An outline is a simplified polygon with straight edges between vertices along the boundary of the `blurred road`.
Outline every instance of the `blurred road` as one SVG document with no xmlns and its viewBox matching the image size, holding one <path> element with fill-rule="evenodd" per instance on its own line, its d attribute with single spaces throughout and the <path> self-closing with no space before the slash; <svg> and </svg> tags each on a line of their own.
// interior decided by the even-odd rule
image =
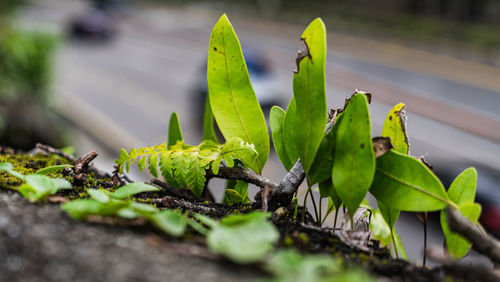
<svg viewBox="0 0 500 282">
<path fill-rule="evenodd" d="M 166 141 L 169 114 L 175 110 L 179 115 L 184 136 L 188 143 L 197 144 L 201 136 L 194 124 L 200 114 L 192 104 L 191 95 L 198 82 L 206 56 L 211 29 L 222 12 L 194 6 L 182 8 L 137 8 L 120 20 L 120 32 L 117 38 L 107 44 L 83 44 L 76 42 L 63 42 L 57 55 L 55 91 L 58 96 L 58 112 L 110 151 L 111 157 L 122 147 L 128 148 L 156 144 Z M 500 168 L 500 87 L 500 69 L 454 58 L 400 46 L 339 33 L 329 32 L 328 36 L 327 91 L 329 108 L 337 108 L 343 105 L 344 98 L 356 88 L 374 93 L 371 107 L 374 135 L 379 135 L 386 114 L 395 103 L 406 102 L 408 110 L 408 128 L 411 144 L 411 155 L 424 155 L 435 166 L 454 162 L 477 163 L 494 168 Z M 305 26 L 249 19 L 228 14 L 243 46 L 251 46 L 263 51 L 271 60 L 277 82 L 277 89 L 283 97 L 283 108 L 292 96 L 292 72 L 295 68 L 295 53 L 301 46 L 298 39 Z M 68 19 L 86 10 L 84 1 L 34 0 L 32 5 L 20 14 L 19 24 L 26 28 L 45 29 L 63 35 Z M 421 235 L 409 230 L 403 237 L 410 252 L 419 256 L 421 244 L 414 244 L 416 240 L 421 241 Z M 284 173 L 274 155 L 268 165 L 266 175 L 277 181 Z M 433 244 L 442 245 L 438 235 Z"/>
</svg>

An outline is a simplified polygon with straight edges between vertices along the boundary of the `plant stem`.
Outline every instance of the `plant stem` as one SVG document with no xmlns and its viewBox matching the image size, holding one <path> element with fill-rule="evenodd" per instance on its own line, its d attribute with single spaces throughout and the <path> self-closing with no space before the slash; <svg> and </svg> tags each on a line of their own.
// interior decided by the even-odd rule
<svg viewBox="0 0 500 282">
<path fill-rule="evenodd" d="M 319 217 L 317 221 L 318 222 L 318 226 L 321 227 L 322 223 L 322 199 L 320 194 L 319 205 Z"/>
<path fill-rule="evenodd" d="M 308 189 L 306 192 L 303 202 L 302 218 L 302 222 L 306 221 L 305 220 L 305 219 L 306 203 L 308 195 L 310 190 Z"/>
<path fill-rule="evenodd" d="M 334 220 L 334 223 L 333 228 L 336 228 L 337 221 L 339 209 L 336 209 Z"/>
<path fill-rule="evenodd" d="M 312 191 L 311 187 L 309 187 L 308 191 L 311 195 L 311 199 L 313 204 L 314 211 L 316 219 L 316 221 L 317 223 L 321 221 L 320 217 L 319 219 L 318 211 L 316 203 L 313 192 Z"/>
<path fill-rule="evenodd" d="M 396 258 L 397 259 L 399 259 L 397 247 L 394 235 L 394 228 L 391 228 L 391 236 L 394 247 Z"/>
</svg>

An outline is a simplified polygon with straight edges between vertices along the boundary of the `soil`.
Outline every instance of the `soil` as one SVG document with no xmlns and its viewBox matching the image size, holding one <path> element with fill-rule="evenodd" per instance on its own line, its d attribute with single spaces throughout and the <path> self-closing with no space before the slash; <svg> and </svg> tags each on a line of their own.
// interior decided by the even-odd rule
<svg viewBox="0 0 500 282">
<path fill-rule="evenodd" d="M 181 239 L 169 237 L 144 221 L 138 220 L 130 221 L 113 218 L 91 218 L 83 222 L 72 219 L 60 209 L 59 204 L 49 202 L 33 204 L 22 197 L 16 191 L 9 189 L 0 189 L 0 281 L 246 281 L 270 278 L 259 265 L 238 265 L 213 254 L 205 247 L 204 238 L 191 231 Z M 432 269 L 420 267 L 402 260 L 393 260 L 386 249 L 378 247 L 378 242 L 371 240 L 368 253 L 345 245 L 331 229 L 321 229 L 308 224 L 292 223 L 286 212 L 280 214 L 274 213 L 272 219 L 281 234 L 279 246 L 283 247 L 292 246 L 306 253 L 328 253 L 342 258 L 346 266 L 362 267 L 374 275 L 389 281 L 478 281 L 482 279 L 474 275 L 474 271 L 464 272 L 452 267 L 440 267 Z M 164 190 L 159 193 L 146 193 L 140 197 L 142 201 L 155 203 L 159 208 L 163 207 L 187 209 L 191 207 L 199 208 L 216 217 L 235 212 L 247 212 L 255 208 L 250 205 L 232 207 L 206 202 L 192 202 L 172 196 Z M 106 186 L 110 179 L 100 179 L 93 174 L 89 185 Z M 7 188 L 11 185 L 5 185 L 5 173 L 0 175 L 0 186 Z M 62 196 L 71 198 L 87 194 L 73 192 Z M 29 166 L 37 163 L 43 166 L 47 161 L 26 161 Z M 27 157 L 23 155 L 18 160 Z"/>
</svg>

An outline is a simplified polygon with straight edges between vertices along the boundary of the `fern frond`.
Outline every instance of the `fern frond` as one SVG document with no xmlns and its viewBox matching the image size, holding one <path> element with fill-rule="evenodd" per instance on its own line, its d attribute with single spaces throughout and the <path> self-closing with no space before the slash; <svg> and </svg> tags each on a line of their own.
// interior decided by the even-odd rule
<svg viewBox="0 0 500 282">
<path fill-rule="evenodd" d="M 206 181 L 206 170 L 211 169 L 214 174 L 218 174 L 219 167 L 223 161 L 227 166 L 232 167 L 237 163 L 247 166 L 254 161 L 257 155 L 254 146 L 245 142 L 239 138 L 231 138 L 224 144 L 218 144 L 207 139 L 197 146 L 191 146 L 179 141 L 174 145 L 168 147 L 165 143 L 149 147 L 146 147 L 137 149 L 133 148 L 128 152 L 122 148 L 119 158 L 114 162 L 119 166 L 119 170 L 122 174 L 124 167 L 128 172 L 130 167 L 137 159 L 137 166 L 142 172 L 147 166 L 153 177 L 159 177 L 158 168 L 168 184 L 172 186 L 190 189 L 196 195 L 201 197 Z"/>
</svg>

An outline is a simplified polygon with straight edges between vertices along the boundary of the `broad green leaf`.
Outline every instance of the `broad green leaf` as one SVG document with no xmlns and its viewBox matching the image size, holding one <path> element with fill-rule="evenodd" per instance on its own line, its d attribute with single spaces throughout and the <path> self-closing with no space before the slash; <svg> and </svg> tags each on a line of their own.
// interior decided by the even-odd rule
<svg viewBox="0 0 500 282">
<path fill-rule="evenodd" d="M 295 131 L 300 129 L 295 127 L 296 104 L 295 99 L 293 96 L 287 108 L 285 115 L 283 127 L 284 137 L 283 135 L 284 141 L 285 149 L 288 156 L 290 160 L 290 163 L 295 164 L 299 157 L 295 140 Z"/>
<path fill-rule="evenodd" d="M 69 213 L 72 218 L 79 219 L 83 219 L 91 215 L 99 214 L 99 212 L 103 206 L 103 204 L 94 200 L 90 199 L 78 199 L 62 204 L 61 209 Z"/>
<path fill-rule="evenodd" d="M 268 215 L 260 212 L 252 212 L 254 213 L 243 215 L 238 215 L 228 216 L 223 219 L 220 224 L 214 227 L 209 233 L 207 237 L 207 243 L 210 249 L 216 253 L 224 255 L 236 262 L 241 263 L 251 263 L 259 261 L 271 251 L 279 238 L 279 233 L 274 225 L 267 220 Z"/>
<path fill-rule="evenodd" d="M 74 155 L 75 151 L 75 148 L 72 146 L 67 146 L 62 148 L 59 150 L 66 154 L 71 156 Z"/>
<path fill-rule="evenodd" d="M 448 226 L 446 216 L 446 211 L 442 210 L 440 215 L 440 219 L 443 232 L 445 236 L 446 244 L 448 251 L 450 255 L 458 259 L 459 259 L 466 255 L 471 245 L 467 240 L 460 235 L 456 233 L 451 231 Z M 476 203 L 465 203 L 462 205 L 460 205 L 459 209 L 460 213 L 473 222 L 477 224 L 481 211 L 481 206 Z"/>
<path fill-rule="evenodd" d="M 159 228 L 170 235 L 178 237 L 184 234 L 186 228 L 187 222 L 186 217 L 179 213 L 169 210 L 163 210 L 154 214 L 149 217 L 150 221 Z"/>
<path fill-rule="evenodd" d="M 260 174 L 268 158 L 270 147 L 266 122 L 258 101 L 251 84 L 239 41 L 225 13 L 220 18 L 212 31 L 209 47 L 207 73 L 208 90 L 212 111 L 219 127 L 226 140 L 232 137 L 240 137 L 246 142 L 254 144 L 258 155 L 254 163 L 249 167 Z"/>
<path fill-rule="evenodd" d="M 159 189 L 157 187 L 143 183 L 137 182 L 133 183 L 131 183 L 123 186 L 116 190 L 112 195 L 113 198 L 120 199 L 126 198 L 139 193 L 145 192 L 158 191 Z"/>
<path fill-rule="evenodd" d="M 52 193 L 52 191 L 57 191 L 57 186 L 52 180 L 52 179 L 46 176 L 33 174 L 34 175 L 27 175 L 24 177 L 26 183 L 22 185 L 18 188 L 19 192 L 25 197 L 31 201 L 35 201 L 40 200 L 46 197 Z"/>
<path fill-rule="evenodd" d="M 247 203 L 249 202 L 248 195 L 248 188 L 249 184 L 247 182 L 239 180 L 228 180 L 226 183 L 226 189 L 232 189 L 236 191 L 240 196 L 241 198 L 241 202 L 239 203 Z"/>
<path fill-rule="evenodd" d="M 215 228 L 218 224 L 215 220 L 207 216 L 201 214 L 195 213 L 194 213 L 191 215 L 203 224 L 210 228 Z"/>
<path fill-rule="evenodd" d="M 376 173 L 370 191 L 378 201 L 390 206 L 395 209 L 419 212 L 440 210 L 445 207 L 449 200 L 443 186 L 439 180 L 430 170 L 425 164 L 412 157 L 391 150 L 386 153 L 377 159 Z"/>
<path fill-rule="evenodd" d="M 196 220 L 192 218 L 187 218 L 188 225 L 193 229 L 200 234 L 205 236 L 208 234 L 209 230 L 209 229 L 204 226 L 199 222 Z"/>
<path fill-rule="evenodd" d="M 173 112 L 170 117 L 169 123 L 168 134 L 168 145 L 169 147 L 175 145 L 178 141 L 182 141 L 183 139 L 180 124 L 176 112 Z"/>
<path fill-rule="evenodd" d="M 51 178 L 51 180 L 54 184 L 55 185 L 55 189 L 51 192 L 51 194 L 55 194 L 58 190 L 67 189 L 72 189 L 72 186 L 70 182 L 65 179 L 59 178 Z"/>
<path fill-rule="evenodd" d="M 131 201 L 130 206 L 131 210 L 132 209 L 141 215 L 145 216 L 154 213 L 159 212 L 159 211 L 156 207 L 149 204 L 142 203 L 133 201 Z"/>
<path fill-rule="evenodd" d="M 288 171 L 292 168 L 294 164 L 290 160 L 285 148 L 284 137 L 284 127 L 285 111 L 277 106 L 272 106 L 270 113 L 270 125 L 274 147 L 279 159 L 287 171 Z"/>
<path fill-rule="evenodd" d="M 105 203 L 104 204 L 110 201 L 110 197 L 106 190 L 106 192 L 102 190 L 92 189 L 88 189 L 87 191 L 90 196 L 95 200 L 101 203 Z"/>
<path fill-rule="evenodd" d="M 336 137 L 337 133 L 338 127 L 341 122 L 343 115 L 340 115 L 331 131 L 328 132 L 323 138 L 315 158 L 308 175 L 310 184 L 319 183 L 331 178 L 332 171 L 334 159 Z"/>
<path fill-rule="evenodd" d="M 461 174 L 457 176 L 450 186 L 448 193 L 449 198 L 456 204 L 461 205 L 467 203 L 473 203 L 475 198 L 477 177 L 477 172 L 475 168 L 471 167 L 462 172 Z"/>
<path fill-rule="evenodd" d="M 238 204 L 242 203 L 243 199 L 243 198 L 236 190 L 232 189 L 226 189 L 225 191 L 225 195 L 223 200 L 223 204 L 231 206 L 232 205 Z"/>
<path fill-rule="evenodd" d="M 202 140 L 210 140 L 216 143 L 220 143 L 214 129 L 214 117 L 211 108 L 210 104 L 209 95 L 207 95 L 206 100 L 204 111 L 203 122 L 203 135 Z"/>
<path fill-rule="evenodd" d="M 359 269 L 346 268 L 342 266 L 342 261 L 326 254 L 302 254 L 293 249 L 278 250 L 265 265 L 266 270 L 273 274 L 275 279 L 271 281 L 288 281 L 333 282 L 349 281 L 350 282 L 369 282 L 376 281 L 365 272 Z"/>
<path fill-rule="evenodd" d="M 18 179 L 24 180 L 24 175 L 21 174 L 13 169 L 13 165 L 10 163 L 0 163 L 0 171 L 4 171 L 15 177 L 20 178 Z"/>
<path fill-rule="evenodd" d="M 302 58 L 297 58 L 298 70 L 293 75 L 293 91 L 295 100 L 297 105 L 295 118 L 296 122 L 295 138 L 298 153 L 307 175 L 319 147 L 325 130 L 327 119 L 327 112 L 325 90 L 325 73 L 326 51 L 326 30 L 324 24 L 321 19 L 317 18 L 309 24 L 301 36 L 306 48 Z"/>
<path fill-rule="evenodd" d="M 390 228 L 394 228 L 394 226 L 399 216 L 400 212 L 400 210 L 395 209 L 383 203 L 384 202 L 377 201 L 377 204 L 383 217 L 385 221 L 389 226 Z"/>
<path fill-rule="evenodd" d="M 66 164 L 64 165 L 56 165 L 47 167 L 40 169 L 39 170 L 35 172 L 35 174 L 42 175 L 48 175 L 48 174 L 62 170 L 67 167 L 73 167 L 73 165 L 70 165 Z"/>
<path fill-rule="evenodd" d="M 371 127 L 368 106 L 368 100 L 364 94 L 355 94 L 350 100 L 343 114 L 342 120 L 338 125 L 332 174 L 333 185 L 338 195 L 352 216 L 365 196 L 369 189 L 372 182 L 375 171 L 375 159 L 371 136 Z"/>
<path fill-rule="evenodd" d="M 341 207 L 342 203 L 342 201 L 335 191 L 334 189 L 334 193 L 329 197 L 328 205 L 328 209 L 330 209 L 330 206 L 333 205 L 335 209 L 336 210 L 337 210 Z M 325 181 L 331 182 L 331 179 L 329 179 Z"/>
<path fill-rule="evenodd" d="M 383 125 L 382 136 L 391 138 L 391 142 L 397 152 L 404 154 L 409 154 L 409 143 L 407 134 L 406 129 L 406 121 L 405 104 L 401 103 L 395 105 L 388 114 Z"/>
</svg>

